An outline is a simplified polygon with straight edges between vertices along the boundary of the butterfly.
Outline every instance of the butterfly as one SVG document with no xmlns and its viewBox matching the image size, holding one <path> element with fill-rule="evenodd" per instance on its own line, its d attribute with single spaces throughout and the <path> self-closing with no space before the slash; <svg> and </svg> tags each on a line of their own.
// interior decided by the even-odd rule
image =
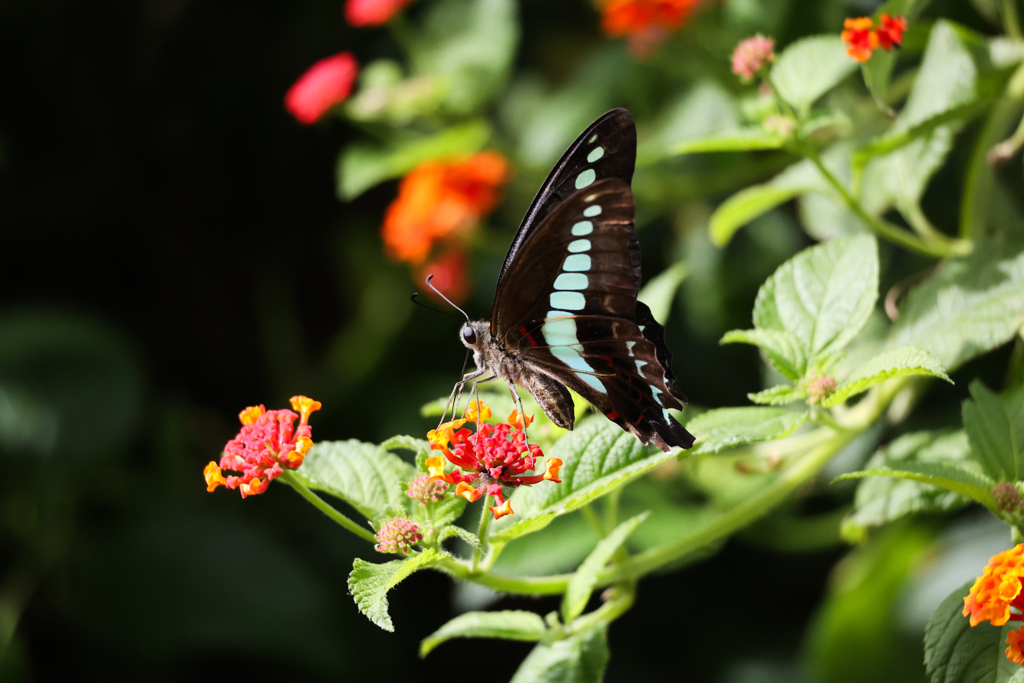
<svg viewBox="0 0 1024 683">
<path fill-rule="evenodd" d="M 647 306 L 636 299 L 641 283 L 639 245 L 634 226 L 634 200 L 630 187 L 636 156 L 636 127 L 629 111 L 616 108 L 597 119 L 569 147 L 542 185 L 517 232 L 500 272 L 490 320 L 467 321 L 460 330 L 461 341 L 472 351 L 477 369 L 462 381 L 498 378 L 527 389 L 554 424 L 571 431 L 575 422 L 570 388 L 610 419 L 646 444 L 652 442 L 666 452 L 674 445 L 689 449 L 695 438 L 670 415 L 669 409 L 681 410 L 686 399 L 671 372 L 671 354 L 664 341 L 664 331 Z"/>
</svg>

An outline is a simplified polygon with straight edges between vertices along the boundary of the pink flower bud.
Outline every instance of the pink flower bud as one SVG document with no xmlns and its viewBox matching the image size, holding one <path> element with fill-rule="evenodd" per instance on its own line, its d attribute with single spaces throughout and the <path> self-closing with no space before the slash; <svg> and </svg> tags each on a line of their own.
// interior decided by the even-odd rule
<svg viewBox="0 0 1024 683">
<path fill-rule="evenodd" d="M 421 541 L 423 537 L 415 523 L 408 519 L 402 518 L 397 518 L 387 521 L 376 534 L 377 544 L 374 549 L 382 553 L 407 554 L 413 545 Z"/>
<path fill-rule="evenodd" d="M 753 79 L 757 72 L 773 61 L 775 57 L 773 50 L 774 46 L 774 40 L 760 35 L 756 35 L 740 42 L 734 51 L 732 57 L 732 71 L 745 80 Z"/>
</svg>

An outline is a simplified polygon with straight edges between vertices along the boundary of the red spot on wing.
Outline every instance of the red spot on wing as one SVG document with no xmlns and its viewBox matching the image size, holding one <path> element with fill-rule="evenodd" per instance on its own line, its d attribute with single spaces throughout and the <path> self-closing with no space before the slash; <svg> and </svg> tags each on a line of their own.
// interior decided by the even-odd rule
<svg viewBox="0 0 1024 683">
<path fill-rule="evenodd" d="M 614 420 L 620 416 L 619 412 L 613 411 L 605 415 L 611 420 Z"/>
<path fill-rule="evenodd" d="M 526 338 L 531 346 L 532 347 L 537 347 L 537 342 L 527 330 L 524 324 L 519 327 L 519 330 Z"/>
</svg>

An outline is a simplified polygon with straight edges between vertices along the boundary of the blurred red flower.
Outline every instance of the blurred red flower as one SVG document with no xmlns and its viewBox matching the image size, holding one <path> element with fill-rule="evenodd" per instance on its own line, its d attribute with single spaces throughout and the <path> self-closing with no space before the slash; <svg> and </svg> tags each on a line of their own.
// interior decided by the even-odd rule
<svg viewBox="0 0 1024 683">
<path fill-rule="evenodd" d="M 301 124 L 309 125 L 318 120 L 333 106 L 345 100 L 350 94 L 359 70 L 358 64 L 351 52 L 344 52 L 315 63 L 295 82 L 287 92 L 284 100 L 286 108 Z"/>
<path fill-rule="evenodd" d="M 382 25 L 391 19 L 394 15 L 402 10 L 412 0 L 348 0 L 345 7 L 345 13 L 346 19 L 350 25 L 357 27 Z"/>
<path fill-rule="evenodd" d="M 878 37 L 873 28 L 873 21 L 868 17 L 861 17 L 857 18 L 847 18 L 844 22 L 844 29 L 841 34 L 841 39 L 847 46 L 847 52 L 850 57 L 859 62 L 866 62 L 870 57 L 873 51 L 878 44 Z"/>
<path fill-rule="evenodd" d="M 466 158 L 444 161 L 434 161 L 421 164 L 406 175 L 400 183 L 398 196 L 387 209 L 382 227 L 382 236 L 388 254 L 394 259 L 416 265 L 425 262 L 434 243 L 471 228 L 497 205 L 499 198 L 499 189 L 509 178 L 509 163 L 499 152 L 485 151 Z"/>
<path fill-rule="evenodd" d="M 649 54 L 673 32 L 682 27 L 701 0 L 598 0 L 598 8 L 602 15 L 601 22 L 602 29 L 606 35 L 613 38 L 628 36 L 631 52 L 636 56 L 642 58 Z"/>
<path fill-rule="evenodd" d="M 893 17 L 886 13 L 882 13 L 879 20 L 879 27 L 876 32 L 878 37 L 878 43 L 880 47 L 886 50 L 901 46 L 903 37 L 903 33 L 907 30 L 908 25 L 906 19 L 899 16 Z"/>
<path fill-rule="evenodd" d="M 465 252 L 461 247 L 447 252 L 430 262 L 422 268 L 417 279 L 418 282 L 423 282 L 428 275 L 433 274 L 432 285 L 457 304 L 463 303 L 468 297 L 471 291 L 471 283 L 468 271 L 468 264 Z"/>
</svg>

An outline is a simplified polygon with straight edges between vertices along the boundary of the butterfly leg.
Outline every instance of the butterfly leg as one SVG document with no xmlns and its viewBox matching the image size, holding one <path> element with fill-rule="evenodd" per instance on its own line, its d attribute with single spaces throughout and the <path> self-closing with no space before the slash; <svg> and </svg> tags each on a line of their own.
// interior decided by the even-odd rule
<svg viewBox="0 0 1024 683">
<path fill-rule="evenodd" d="M 507 384 L 520 416 L 520 418 L 523 422 L 523 431 L 525 443 L 529 452 L 529 445 L 530 445 L 526 423 L 526 418 L 521 397 L 516 389 L 514 382 L 508 382 Z"/>
<path fill-rule="evenodd" d="M 454 419 L 457 412 L 458 405 L 461 400 L 461 395 L 465 384 L 478 378 L 486 374 L 486 370 L 479 370 L 465 374 L 462 379 L 454 385 L 441 417 L 439 424 L 443 424 L 448 414 L 448 410 L 452 409 L 452 418 Z"/>
</svg>

